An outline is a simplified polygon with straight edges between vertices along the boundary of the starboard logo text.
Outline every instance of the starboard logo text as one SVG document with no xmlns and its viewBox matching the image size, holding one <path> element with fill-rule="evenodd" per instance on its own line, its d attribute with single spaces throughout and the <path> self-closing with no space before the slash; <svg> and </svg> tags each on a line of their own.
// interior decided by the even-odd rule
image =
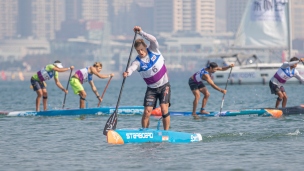
<svg viewBox="0 0 304 171">
<path fill-rule="evenodd" d="M 144 111 L 144 109 L 119 109 L 116 111 L 120 114 L 142 114 Z M 109 113 L 113 113 L 115 110 L 116 109 L 111 109 L 110 108 Z"/>
<path fill-rule="evenodd" d="M 153 133 L 126 133 L 126 138 L 129 139 L 144 139 L 153 138 Z"/>
</svg>

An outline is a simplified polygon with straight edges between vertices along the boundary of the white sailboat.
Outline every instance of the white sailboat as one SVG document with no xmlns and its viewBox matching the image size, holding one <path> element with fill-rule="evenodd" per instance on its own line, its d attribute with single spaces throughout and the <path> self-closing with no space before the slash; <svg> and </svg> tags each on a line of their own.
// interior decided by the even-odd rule
<svg viewBox="0 0 304 171">
<path fill-rule="evenodd" d="M 233 49 L 244 50 L 261 50 L 266 51 L 275 49 L 283 51 L 284 49 L 288 49 L 288 58 L 284 59 L 288 61 L 292 54 L 291 32 L 290 25 L 290 7 L 291 0 L 248 0 L 247 5 L 236 36 Z M 279 62 L 272 62 L 267 58 L 262 59 L 253 54 L 249 54 L 245 55 L 241 53 L 237 53 L 233 54 L 213 55 L 206 57 L 209 59 L 216 56 L 222 58 L 224 65 L 233 63 L 235 64 L 230 79 L 230 83 L 264 83 L 262 84 L 268 83 L 271 78 L 282 64 Z M 213 76 L 213 81 L 216 83 L 226 83 L 229 74 L 229 70 L 222 72 L 216 72 Z M 299 64 L 297 68 L 302 75 L 304 75 L 304 66 Z M 293 78 L 288 82 L 299 82 L 297 79 Z M 280 55 L 277 59 L 281 59 Z"/>
</svg>

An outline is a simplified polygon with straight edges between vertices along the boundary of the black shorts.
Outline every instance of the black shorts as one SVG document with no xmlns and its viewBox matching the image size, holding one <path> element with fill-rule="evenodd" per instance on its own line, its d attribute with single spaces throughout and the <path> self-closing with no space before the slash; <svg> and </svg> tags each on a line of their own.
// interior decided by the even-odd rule
<svg viewBox="0 0 304 171">
<path fill-rule="evenodd" d="M 199 83 L 196 82 L 191 78 L 190 77 L 188 83 L 191 90 L 191 91 L 199 89 L 206 87 L 205 86 L 203 83 L 204 82 L 197 82 Z"/>
<path fill-rule="evenodd" d="M 31 84 L 32 86 L 34 91 L 36 91 L 40 89 L 45 89 L 46 88 L 43 82 L 35 80 L 32 78 L 31 78 L 30 82 L 31 80 Z"/>
<path fill-rule="evenodd" d="M 282 91 L 280 92 L 285 92 L 285 90 L 283 86 L 279 87 L 278 85 L 272 83 L 272 80 L 271 82 L 270 80 L 269 85 L 271 92 L 271 94 L 276 94 L 277 96 L 277 92 Z"/>
<path fill-rule="evenodd" d="M 164 85 L 160 87 L 156 88 L 152 88 L 148 87 L 147 88 L 145 95 L 144 102 L 143 106 L 147 106 L 156 107 L 156 103 L 158 99 L 159 100 L 159 104 L 165 104 L 170 103 L 171 90 L 171 86 L 170 86 L 169 82 Z"/>
</svg>

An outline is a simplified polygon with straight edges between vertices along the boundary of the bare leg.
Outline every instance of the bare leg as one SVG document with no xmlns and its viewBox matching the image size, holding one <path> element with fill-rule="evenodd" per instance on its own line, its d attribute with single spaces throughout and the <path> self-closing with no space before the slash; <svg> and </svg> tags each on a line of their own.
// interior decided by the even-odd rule
<svg viewBox="0 0 304 171">
<path fill-rule="evenodd" d="M 144 113 L 142 117 L 142 128 L 148 128 L 149 124 L 149 121 L 151 113 L 153 109 L 153 107 L 149 106 L 145 106 L 144 109 Z"/>
<path fill-rule="evenodd" d="M 284 96 L 282 92 L 280 91 L 277 92 L 278 98 L 283 99 L 283 95 Z M 278 108 L 281 102 L 282 101 L 277 99 L 276 103 L 275 108 Z M 282 105 L 283 105 L 283 104 L 282 103 Z M 285 105 L 286 105 L 286 104 L 285 103 Z"/>
<path fill-rule="evenodd" d="M 45 112 L 47 109 L 47 98 L 44 98 L 48 96 L 47 91 L 46 89 L 42 89 L 43 97 L 43 107 Z"/>
<path fill-rule="evenodd" d="M 204 87 L 200 89 L 200 92 L 203 93 L 204 96 L 202 102 L 202 108 L 205 108 L 206 105 L 209 97 L 210 97 L 210 94 L 206 87 Z M 210 113 L 204 110 L 202 110 L 201 113 L 208 114 Z"/>
<path fill-rule="evenodd" d="M 42 96 L 42 94 L 43 94 L 41 89 L 40 89 L 36 91 L 37 95 L 36 100 L 36 111 L 38 112 L 40 109 L 40 100 Z"/>
<path fill-rule="evenodd" d="M 194 97 L 193 106 L 192 115 L 195 117 L 197 117 L 196 110 L 198 103 L 198 102 L 200 98 L 200 91 L 198 90 L 193 90 L 192 92 L 195 98 Z"/>
<path fill-rule="evenodd" d="M 287 103 L 287 99 L 288 99 L 286 92 L 283 92 L 283 96 L 282 107 L 285 108 Z"/>
<path fill-rule="evenodd" d="M 168 117 L 162 119 L 163 123 L 164 130 L 169 130 L 170 126 L 170 116 L 166 116 Z M 168 113 L 168 111 L 169 103 L 165 104 L 160 104 L 161 110 L 163 115 Z"/>
<path fill-rule="evenodd" d="M 80 90 L 82 91 L 79 91 L 79 96 L 85 99 L 87 94 L 86 93 L 84 90 Z M 85 108 L 85 100 L 84 100 L 80 98 L 80 107 L 81 109 Z"/>
</svg>

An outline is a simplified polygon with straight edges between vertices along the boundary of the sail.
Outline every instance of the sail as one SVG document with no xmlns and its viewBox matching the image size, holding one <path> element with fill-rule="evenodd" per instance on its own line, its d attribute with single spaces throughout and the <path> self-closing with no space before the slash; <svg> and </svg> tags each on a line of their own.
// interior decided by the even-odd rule
<svg viewBox="0 0 304 171">
<path fill-rule="evenodd" d="M 288 27 L 287 6 L 288 0 L 248 0 L 247 5 L 235 38 L 234 46 L 242 48 L 284 48 L 288 47 Z"/>
</svg>

